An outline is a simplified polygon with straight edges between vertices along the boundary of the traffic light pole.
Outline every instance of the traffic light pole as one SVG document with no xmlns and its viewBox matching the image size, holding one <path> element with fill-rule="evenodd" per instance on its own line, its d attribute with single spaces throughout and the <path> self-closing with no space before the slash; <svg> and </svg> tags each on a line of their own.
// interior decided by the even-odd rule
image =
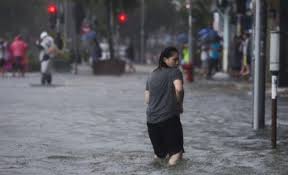
<svg viewBox="0 0 288 175">
<path fill-rule="evenodd" d="M 193 77 L 194 71 L 193 66 L 194 68 L 193 49 L 193 16 L 192 18 L 193 11 L 192 4 L 192 0 L 189 0 L 189 6 L 188 10 L 189 14 L 188 22 L 189 26 L 188 34 L 189 56 L 190 62 L 188 66 L 187 68 L 186 66 L 186 71 L 185 71 L 187 75 L 186 74 L 187 78 L 186 79 L 190 82 L 192 82 L 194 78 Z"/>
<path fill-rule="evenodd" d="M 145 36 L 145 28 L 144 30 L 145 24 L 145 0 L 141 0 L 141 20 L 140 39 L 141 37 L 140 42 L 140 48 L 141 46 L 140 50 L 141 48 L 140 53 L 140 60 L 141 58 L 140 62 L 145 63 L 145 40 L 144 42 Z"/>
<path fill-rule="evenodd" d="M 193 47 L 192 38 L 193 40 L 192 35 L 193 30 L 192 15 L 192 0 L 189 0 L 189 20 L 188 18 L 189 26 L 188 36 L 189 52 L 190 61 L 193 65 Z"/>
<path fill-rule="evenodd" d="M 114 24 L 113 19 L 113 4 L 112 0 L 106 0 L 107 16 L 108 23 L 107 21 L 108 29 L 108 37 L 109 47 L 110 55 L 110 59 L 114 59 L 114 50 L 113 37 L 114 39 L 113 34 L 113 22 Z"/>
<path fill-rule="evenodd" d="M 72 27 L 73 25 L 72 32 L 72 45 L 73 55 L 72 53 L 74 62 L 73 68 L 73 72 L 76 76 L 78 73 L 78 52 L 77 41 L 78 43 L 77 36 L 77 30 L 75 26 L 76 26 L 76 19 L 74 18 L 72 18 Z M 71 9 L 74 9 L 76 4 L 74 3 L 76 2 L 71 2 Z M 76 12 L 72 11 L 72 14 Z"/>
<path fill-rule="evenodd" d="M 60 14 L 59 16 L 60 12 L 58 9 L 57 13 L 56 22 L 56 33 L 59 34 L 60 32 Z M 60 1 L 58 0 L 56 1 L 57 7 L 60 7 Z"/>
</svg>

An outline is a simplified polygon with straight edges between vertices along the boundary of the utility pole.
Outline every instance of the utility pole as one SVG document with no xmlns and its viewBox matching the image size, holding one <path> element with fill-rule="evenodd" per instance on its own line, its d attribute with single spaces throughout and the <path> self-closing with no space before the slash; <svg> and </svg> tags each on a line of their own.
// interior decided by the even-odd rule
<svg viewBox="0 0 288 175">
<path fill-rule="evenodd" d="M 261 20 L 261 24 L 262 28 L 260 38 L 261 36 L 261 50 L 260 54 L 261 59 L 260 66 L 260 89 L 260 96 L 259 100 L 260 106 L 260 119 L 259 117 L 260 128 L 264 128 L 265 126 L 265 106 L 266 78 L 266 68 L 267 50 L 267 44 L 266 39 L 268 35 L 267 34 L 267 0 L 263 0 L 262 2 L 261 0 L 261 15 L 262 19 Z"/>
<path fill-rule="evenodd" d="M 254 80 L 253 101 L 254 102 L 253 107 L 253 126 L 254 130 L 256 130 L 261 129 L 265 127 L 265 66 L 264 61 L 262 56 L 261 58 L 261 44 L 263 49 L 264 45 L 261 41 L 261 32 L 263 31 L 261 25 L 262 17 L 261 19 L 262 10 L 266 10 L 265 8 L 261 9 L 262 5 L 262 0 L 256 0 L 255 22 L 255 44 L 254 42 L 255 48 L 254 52 L 255 58 L 255 65 Z"/>
<path fill-rule="evenodd" d="M 188 7 L 189 13 L 189 22 L 188 20 L 189 24 L 188 38 L 189 52 L 189 56 L 191 60 L 189 61 L 192 63 L 192 67 L 194 63 L 193 54 L 193 30 L 192 11 L 193 11 L 192 8 L 192 0 L 189 0 L 189 9 Z"/>
<path fill-rule="evenodd" d="M 271 88 L 271 99 L 272 103 L 271 108 L 271 115 L 272 113 L 271 119 L 272 117 L 271 124 L 271 140 L 272 148 L 276 148 L 277 138 L 277 91 L 278 81 L 279 67 L 280 43 L 280 32 L 278 31 L 271 31 L 270 34 L 270 69 L 272 77 L 272 81 L 271 83 L 272 87 Z"/>
<path fill-rule="evenodd" d="M 145 63 L 145 28 L 144 30 L 145 24 L 145 0 L 141 0 L 141 20 L 140 35 L 140 60 L 141 58 L 140 62 Z"/>
<path fill-rule="evenodd" d="M 223 47 L 224 45 L 223 50 L 223 56 L 222 67 L 224 72 L 227 73 L 228 69 L 228 63 L 229 53 L 230 37 L 230 26 L 229 21 L 230 23 L 230 17 L 229 13 L 230 11 L 230 7 L 226 7 L 226 9 L 224 11 L 224 40 Z"/>
<path fill-rule="evenodd" d="M 232 4 L 230 3 L 233 3 L 227 0 L 218 0 L 217 3 L 217 5 L 219 9 L 219 11 L 224 20 L 224 36 L 223 49 L 222 66 L 223 72 L 227 73 L 228 71 L 229 54 L 230 44 L 230 12 Z"/>
</svg>

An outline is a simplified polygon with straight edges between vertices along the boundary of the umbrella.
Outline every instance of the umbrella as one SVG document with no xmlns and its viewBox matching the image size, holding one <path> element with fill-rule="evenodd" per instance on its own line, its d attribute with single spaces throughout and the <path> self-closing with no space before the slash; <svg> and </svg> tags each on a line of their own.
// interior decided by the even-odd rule
<svg viewBox="0 0 288 175">
<path fill-rule="evenodd" d="M 176 37 L 177 44 L 178 43 L 179 44 L 183 44 L 188 43 L 188 37 L 186 33 L 182 33 L 180 34 Z"/>
<path fill-rule="evenodd" d="M 209 28 L 204 28 L 202 29 L 198 32 L 199 37 L 200 36 L 205 35 L 210 31 L 208 30 L 212 30 Z"/>
<path fill-rule="evenodd" d="M 208 29 L 210 30 L 206 31 L 206 33 L 202 32 L 202 36 L 201 34 L 199 39 L 203 41 L 205 41 L 209 40 L 209 41 L 217 39 L 219 37 L 218 33 L 214 30 L 212 29 Z"/>
</svg>

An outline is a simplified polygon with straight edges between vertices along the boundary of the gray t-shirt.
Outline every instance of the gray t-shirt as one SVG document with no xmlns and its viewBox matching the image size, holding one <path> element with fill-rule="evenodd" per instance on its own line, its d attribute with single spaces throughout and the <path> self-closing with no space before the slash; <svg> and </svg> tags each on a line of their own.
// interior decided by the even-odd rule
<svg viewBox="0 0 288 175">
<path fill-rule="evenodd" d="M 150 123 L 158 123 L 166 120 L 170 118 L 175 116 L 179 116 L 180 114 L 179 104 L 177 104 L 176 93 L 175 89 L 174 84 L 173 85 L 174 80 L 182 80 L 183 82 L 183 76 L 181 72 L 178 68 L 161 68 L 151 73 L 146 83 L 146 90 L 149 91 L 149 101 L 148 106 L 146 111 L 147 117 L 147 122 Z"/>
</svg>

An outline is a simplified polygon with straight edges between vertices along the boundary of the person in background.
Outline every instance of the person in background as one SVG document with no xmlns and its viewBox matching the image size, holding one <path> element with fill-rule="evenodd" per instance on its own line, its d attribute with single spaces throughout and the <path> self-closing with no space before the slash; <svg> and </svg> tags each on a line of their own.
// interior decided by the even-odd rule
<svg viewBox="0 0 288 175">
<path fill-rule="evenodd" d="M 201 47 L 201 63 L 202 73 L 204 77 L 207 77 L 208 72 L 209 60 L 209 47 L 205 44 L 204 43 Z"/>
<path fill-rule="evenodd" d="M 134 50 L 133 43 L 130 41 L 125 51 L 127 59 L 128 69 L 129 72 L 136 72 L 136 70 L 133 64 L 134 58 L 135 60 Z"/>
<path fill-rule="evenodd" d="M 185 78 L 187 82 L 192 82 L 193 80 L 193 74 L 192 76 L 193 68 L 192 61 L 190 56 L 188 44 L 184 43 L 186 44 L 183 44 L 182 48 L 181 59 L 181 63 L 182 69 L 184 72 L 186 78 Z"/>
<path fill-rule="evenodd" d="M 183 80 L 183 76 L 181 72 L 178 68 L 179 62 L 179 54 L 178 50 L 174 47 L 166 47 L 162 52 L 159 59 L 159 64 L 157 68 L 150 74 L 146 83 L 145 96 L 145 100 L 146 104 L 148 104 L 146 113 L 147 115 L 147 124 L 149 136 L 154 150 L 155 155 L 155 159 L 162 159 L 169 158 L 168 165 L 171 166 L 176 165 L 179 160 L 182 159 L 182 155 L 184 151 L 183 144 L 183 134 L 182 125 L 180 119 L 180 114 L 183 113 L 183 101 L 184 95 Z"/>
<path fill-rule="evenodd" d="M 240 36 L 236 36 L 234 37 L 233 46 L 233 56 L 231 60 L 231 75 L 237 77 L 238 77 L 241 69 L 241 63 L 243 55 L 242 42 L 242 38 Z"/>
<path fill-rule="evenodd" d="M 7 42 L 2 38 L 0 38 L 0 74 L 3 78 L 5 75 L 5 69 L 6 69 L 5 67 L 7 63 L 8 57 L 8 47 L 7 49 L 8 45 Z"/>
<path fill-rule="evenodd" d="M 96 67 L 97 62 L 99 62 L 102 57 L 102 48 L 101 48 L 99 43 L 97 39 L 98 38 L 95 38 L 89 42 L 91 42 L 89 49 L 90 55 L 91 64 L 92 70 L 95 74 L 96 69 L 97 65 Z"/>
<path fill-rule="evenodd" d="M 36 44 L 40 50 L 39 61 L 40 59 L 41 65 L 41 84 L 44 85 L 51 85 L 52 81 L 52 67 L 51 62 L 52 64 L 52 58 L 54 58 L 56 56 L 58 49 L 55 43 L 54 44 L 54 39 L 45 31 L 43 31 L 40 35 L 40 41 L 37 41 Z"/>
<path fill-rule="evenodd" d="M 101 59 L 102 55 L 102 50 L 98 41 L 95 37 L 91 42 L 90 52 L 90 56 L 92 59 L 92 65 L 93 65 L 98 61 Z"/>
<path fill-rule="evenodd" d="M 246 33 L 243 35 L 242 50 L 243 48 L 242 54 L 243 52 L 242 60 L 242 64 L 241 68 L 240 75 L 244 77 L 245 76 L 249 75 L 250 74 L 250 70 L 251 54 L 251 44 L 250 37 L 248 33 Z"/>
<path fill-rule="evenodd" d="M 215 70 L 217 73 L 219 70 L 219 64 L 221 49 L 221 45 L 218 38 L 216 39 L 211 43 L 209 53 L 209 61 L 208 74 L 207 78 L 211 78 L 213 70 Z"/>
<path fill-rule="evenodd" d="M 14 40 L 11 44 L 10 49 L 12 57 L 13 73 L 13 77 L 14 77 L 16 72 L 21 73 L 21 76 L 24 77 L 25 75 L 25 67 L 24 63 L 26 55 L 28 48 L 28 44 L 23 40 L 21 35 L 17 35 Z"/>
</svg>

